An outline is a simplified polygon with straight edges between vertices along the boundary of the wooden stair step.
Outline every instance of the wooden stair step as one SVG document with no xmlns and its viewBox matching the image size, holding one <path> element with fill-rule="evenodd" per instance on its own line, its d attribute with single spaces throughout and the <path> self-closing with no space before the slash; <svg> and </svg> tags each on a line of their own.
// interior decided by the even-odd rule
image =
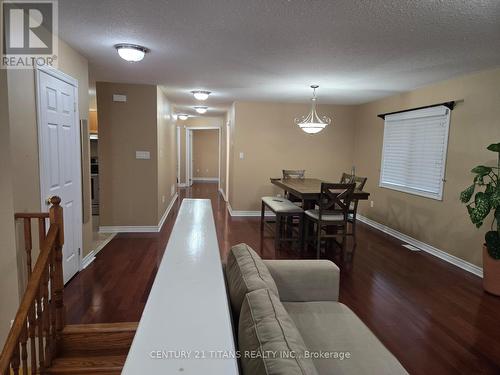
<svg viewBox="0 0 500 375">
<path fill-rule="evenodd" d="M 74 375 L 83 374 L 88 374 L 111 375 L 120 374 L 126 359 L 126 355 L 113 355 L 109 356 L 93 356 L 77 357 L 62 357 L 54 359 L 51 366 L 47 371 L 48 374 L 70 374 Z"/>
<path fill-rule="evenodd" d="M 105 356 L 116 355 L 126 355 L 128 352 L 137 328 L 138 323 L 135 322 L 131 323 L 117 323 L 95 324 L 66 325 L 63 331 L 60 349 L 59 357 L 81 357 L 90 356 L 95 357 L 105 355 Z"/>
</svg>

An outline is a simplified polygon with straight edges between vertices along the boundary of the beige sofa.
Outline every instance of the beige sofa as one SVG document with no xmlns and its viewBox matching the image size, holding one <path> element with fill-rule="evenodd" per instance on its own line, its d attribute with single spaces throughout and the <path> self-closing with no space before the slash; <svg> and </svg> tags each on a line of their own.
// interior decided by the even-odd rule
<svg viewBox="0 0 500 375">
<path fill-rule="evenodd" d="M 225 268 L 225 272 L 232 312 L 236 339 L 239 352 L 241 369 L 244 375 L 315 374 L 407 374 L 405 370 L 398 361 L 350 309 L 338 301 L 339 285 L 339 268 L 333 263 L 326 260 L 262 260 L 248 245 L 240 244 L 231 249 Z"/>
</svg>

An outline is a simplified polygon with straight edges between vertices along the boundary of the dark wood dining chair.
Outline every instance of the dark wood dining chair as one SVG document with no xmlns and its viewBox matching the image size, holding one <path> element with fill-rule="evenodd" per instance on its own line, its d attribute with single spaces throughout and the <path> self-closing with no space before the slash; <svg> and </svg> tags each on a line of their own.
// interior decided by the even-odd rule
<svg viewBox="0 0 500 375">
<path fill-rule="evenodd" d="M 300 170 L 294 170 L 282 169 L 283 179 L 288 179 L 293 178 L 304 179 L 305 177 L 305 171 L 304 169 Z"/>
<path fill-rule="evenodd" d="M 347 173 L 343 173 L 341 179 L 340 183 L 355 183 L 355 190 L 362 191 L 367 181 L 367 177 L 353 176 Z M 356 222 L 357 210 L 359 201 L 356 199 L 351 201 L 350 205 L 349 210 L 348 220 L 351 226 L 351 233 L 356 243 Z"/>
<path fill-rule="evenodd" d="M 350 174 L 344 172 L 342 175 L 340 182 L 345 184 L 348 183 L 354 183 L 356 184 L 355 189 L 356 190 L 362 191 L 366 183 L 367 179 L 366 177 L 354 176 L 354 177 Z"/>
<path fill-rule="evenodd" d="M 314 222 L 316 229 L 315 238 L 317 257 L 320 258 L 321 240 L 335 237 L 342 236 L 342 242 L 341 247 L 343 256 L 345 251 L 347 236 L 353 235 L 348 233 L 348 221 L 349 209 L 355 187 L 354 183 L 341 184 L 339 183 L 321 183 L 321 191 L 319 200 L 317 203 L 318 209 L 305 210 L 305 244 L 309 238 L 309 226 L 306 221 Z"/>
</svg>

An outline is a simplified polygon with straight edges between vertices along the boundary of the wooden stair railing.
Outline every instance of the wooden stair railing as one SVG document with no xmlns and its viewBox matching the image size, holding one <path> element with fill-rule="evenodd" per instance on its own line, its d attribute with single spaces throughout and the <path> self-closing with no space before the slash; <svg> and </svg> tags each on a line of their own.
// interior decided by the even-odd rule
<svg viewBox="0 0 500 375">
<path fill-rule="evenodd" d="M 0 356 L 0 375 L 15 374 L 44 374 L 50 366 L 58 351 L 64 325 L 63 287 L 62 248 L 64 241 L 63 210 L 60 206 L 61 198 L 53 197 L 49 200 L 52 205 L 48 213 L 15 213 L 15 219 L 24 221 L 24 233 L 27 264 L 28 283 L 12 326 Z M 32 248 L 31 219 L 38 219 L 40 246 L 40 252 L 33 268 L 31 252 Z M 45 219 L 50 218 L 50 227 L 46 234 Z"/>
</svg>

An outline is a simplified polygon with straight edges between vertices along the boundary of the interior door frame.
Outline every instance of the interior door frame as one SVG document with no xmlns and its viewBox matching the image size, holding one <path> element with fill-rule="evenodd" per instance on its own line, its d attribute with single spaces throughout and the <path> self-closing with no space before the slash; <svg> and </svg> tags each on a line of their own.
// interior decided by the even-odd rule
<svg viewBox="0 0 500 375">
<path fill-rule="evenodd" d="M 192 135 L 193 135 L 192 131 L 201 130 L 218 130 L 218 190 L 220 189 L 221 177 L 221 132 L 221 127 L 215 126 L 200 126 L 198 127 L 186 127 L 186 182 L 187 186 L 191 186 L 193 181 L 192 170 Z"/>
<path fill-rule="evenodd" d="M 35 70 L 35 81 L 37 121 L 37 131 L 39 147 L 38 146 L 39 169 L 40 193 L 40 205 L 42 212 L 46 206 L 46 198 L 43 188 L 47 171 L 46 167 L 43 162 L 41 142 L 42 144 L 42 128 L 39 122 L 41 118 L 41 110 L 40 106 L 41 100 L 41 96 L 40 73 L 45 73 L 74 87 L 74 97 L 75 103 L 74 120 L 75 132 L 78 138 L 77 159 L 76 188 L 76 195 L 75 200 L 77 204 L 76 210 L 82 213 L 80 225 L 77 225 L 76 231 L 79 250 L 78 253 L 78 270 L 82 271 L 83 235 L 83 212 L 82 208 L 83 203 L 82 190 L 82 172 L 81 147 L 82 143 L 81 134 L 79 123 L 79 115 L 78 80 L 50 66 L 38 66 Z"/>
<path fill-rule="evenodd" d="M 177 170 L 176 171 L 177 183 L 178 187 L 181 183 L 181 171 L 180 173 L 181 165 L 181 127 L 177 126 L 176 129 L 176 139 L 177 157 L 176 166 Z"/>
<path fill-rule="evenodd" d="M 231 122 L 227 120 L 226 127 L 226 141 L 225 139 L 226 145 L 225 152 L 226 164 L 226 168 L 225 185 L 224 190 L 225 200 L 228 201 L 229 193 L 229 181 L 230 167 L 230 163 L 231 131 Z"/>
</svg>

